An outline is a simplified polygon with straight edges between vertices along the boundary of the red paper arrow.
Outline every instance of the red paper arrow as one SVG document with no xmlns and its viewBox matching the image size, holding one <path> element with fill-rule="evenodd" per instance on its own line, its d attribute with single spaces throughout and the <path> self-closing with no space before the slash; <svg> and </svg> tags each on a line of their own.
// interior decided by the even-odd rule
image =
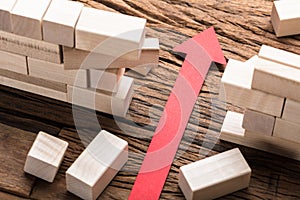
<svg viewBox="0 0 300 200">
<path fill-rule="evenodd" d="M 185 129 L 198 96 L 210 66 L 212 62 L 217 62 L 221 64 L 227 64 L 225 59 L 213 28 L 213 26 L 180 45 L 173 50 L 183 52 L 187 55 L 173 89 L 166 104 L 165 109 L 159 123 L 151 142 L 132 190 L 129 197 L 129 200 L 158 200 L 168 174 Z"/>
</svg>

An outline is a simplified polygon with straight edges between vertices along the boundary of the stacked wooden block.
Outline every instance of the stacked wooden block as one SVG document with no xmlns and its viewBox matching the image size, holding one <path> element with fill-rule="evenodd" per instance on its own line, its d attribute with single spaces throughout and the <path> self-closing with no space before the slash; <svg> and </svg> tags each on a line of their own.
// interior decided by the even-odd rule
<svg viewBox="0 0 300 200">
<path fill-rule="evenodd" d="M 0 84 L 52 98 L 97 110 L 103 112 L 120 116 L 125 116 L 133 94 L 133 79 L 128 77 L 124 76 L 125 68 L 131 68 L 139 73 L 146 75 L 152 67 L 158 64 L 159 54 L 159 40 L 154 38 L 145 38 L 145 31 L 146 19 L 114 13 L 86 7 L 82 3 L 64 0 L 0 0 Z"/>
<path fill-rule="evenodd" d="M 221 132 L 221 139 L 255 148 L 295 159 L 300 160 L 300 63 L 300 55 L 263 45 L 260 50 L 259 54 L 244 63 L 236 60 L 230 60 L 223 75 L 222 80 L 224 87 L 226 101 L 233 104 L 246 108 L 244 114 L 235 113 L 229 111 L 225 118 Z"/>
</svg>

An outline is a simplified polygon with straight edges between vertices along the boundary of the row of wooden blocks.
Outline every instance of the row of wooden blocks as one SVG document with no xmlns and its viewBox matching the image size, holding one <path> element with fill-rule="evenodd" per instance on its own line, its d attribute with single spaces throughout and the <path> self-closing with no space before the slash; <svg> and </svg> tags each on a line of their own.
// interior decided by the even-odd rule
<svg viewBox="0 0 300 200">
<path fill-rule="evenodd" d="M 300 86 L 300 55 L 263 45 L 260 50 L 258 56 L 255 56 L 244 63 L 236 60 L 229 60 L 222 78 L 222 82 L 224 87 L 225 100 L 230 103 L 240 106 L 246 109 L 244 114 L 240 114 L 228 112 L 225 118 L 221 133 L 221 139 L 222 139 L 267 151 L 295 159 L 300 160 Z"/>
</svg>

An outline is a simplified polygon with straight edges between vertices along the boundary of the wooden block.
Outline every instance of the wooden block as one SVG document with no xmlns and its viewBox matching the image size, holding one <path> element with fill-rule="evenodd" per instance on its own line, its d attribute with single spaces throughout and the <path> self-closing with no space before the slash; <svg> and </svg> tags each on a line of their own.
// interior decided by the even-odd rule
<svg viewBox="0 0 300 200">
<path fill-rule="evenodd" d="M 65 153 L 68 146 L 68 143 L 60 139 L 41 131 L 36 138 L 27 156 L 24 168 L 24 171 L 28 173 L 38 177 L 49 182 L 53 182 L 60 165 L 63 159 Z"/>
<path fill-rule="evenodd" d="M 291 122 L 278 118 L 276 118 L 276 120 L 273 135 L 275 137 L 277 137 L 294 142 L 299 143 L 299 148 L 300 146 L 300 124 L 295 123 Z"/>
<path fill-rule="evenodd" d="M 271 21 L 275 32 L 277 37 L 292 35 L 300 34 L 300 25 L 299 27 L 300 21 L 300 12 L 299 14 L 300 6 L 300 2 L 297 0 L 286 0 L 282 1 L 274 1 L 271 16 Z"/>
<path fill-rule="evenodd" d="M 279 155 L 300 161 L 300 152 L 299 143 L 293 142 L 276 137 L 263 135 L 258 133 L 250 132 L 246 131 L 242 128 L 243 114 L 228 111 L 225 117 L 221 130 L 220 139 L 230 142 L 253 148 L 271 153 Z"/>
<path fill-rule="evenodd" d="M 272 136 L 275 122 L 275 117 L 262 113 L 248 109 L 245 110 L 242 127 L 248 131 L 258 133 L 265 135 Z"/>
<path fill-rule="evenodd" d="M 30 76 L 57 82 L 80 87 L 87 88 L 88 86 L 88 77 L 87 70 L 64 70 L 64 68 L 63 64 L 57 64 L 32 58 L 28 58 L 28 64 L 29 74 Z"/>
<path fill-rule="evenodd" d="M 11 13 L 12 32 L 18 35 L 19 35 L 35 39 L 42 40 L 42 19 L 48 8 L 51 1 L 52 0 L 38 0 L 40 1 L 32 0 L 18 0 L 15 5 Z"/>
<path fill-rule="evenodd" d="M 0 69 L 2 69 L 12 71 L 18 73 L 24 74 L 28 74 L 27 69 L 27 64 L 26 57 L 24 56 L 19 55 L 6 52 L 2 51 L 0 51 Z"/>
<path fill-rule="evenodd" d="M 286 51 L 272 47 L 264 45 L 262 45 L 258 55 L 259 55 L 259 57 L 264 59 L 280 63 L 281 64 L 287 65 L 295 68 L 300 69 L 300 55 L 299 55 Z"/>
<path fill-rule="evenodd" d="M 64 0 L 52 0 L 52 1 L 43 19 L 43 40 L 56 44 L 58 44 L 70 47 L 74 47 L 75 35 L 75 26 L 77 22 L 80 15 L 82 9 L 84 5 L 81 3 L 72 1 Z"/>
<path fill-rule="evenodd" d="M 128 159 L 128 143 L 124 140 L 113 135 L 106 131 L 102 130 L 94 139 L 83 152 L 76 160 L 66 172 L 66 180 L 67 190 L 83 199 L 90 200 L 95 200 L 102 192 L 112 180 L 114 177 L 121 169 Z"/>
<path fill-rule="evenodd" d="M 85 107 L 106 113 L 111 114 L 116 116 L 125 117 L 130 105 L 133 94 L 133 79 L 125 76 L 123 76 L 120 83 L 118 91 L 115 94 L 103 93 L 98 92 L 92 89 L 86 89 L 70 86 L 68 86 L 68 102 L 77 105 Z"/>
<path fill-rule="evenodd" d="M 285 97 L 295 100 L 300 100 L 300 70 L 286 65 L 284 65 L 271 61 L 260 58 L 258 58 L 255 63 L 255 67 L 253 77 L 252 84 L 252 88 L 276 95 L 278 96 Z"/>
<path fill-rule="evenodd" d="M 284 120 L 300 124 L 300 102 L 291 100 L 292 99 L 286 99 L 286 100 L 283 112 L 282 119 L 284 119 Z"/>
<path fill-rule="evenodd" d="M 0 30 L 6 31 L 7 32 L 11 32 L 11 18 L 10 13 L 12 10 L 17 0 L 1 0 L 0 3 Z"/>
<path fill-rule="evenodd" d="M 253 75 L 254 67 L 251 62 L 246 64 L 239 61 L 234 60 L 230 59 L 227 65 L 221 81 L 224 87 L 225 96 L 225 100 L 230 103 L 243 107 L 258 111 L 274 116 L 280 117 L 281 115 L 284 102 L 284 98 L 279 97 L 257 90 L 251 88 L 251 84 Z"/>
<path fill-rule="evenodd" d="M 55 63 L 61 63 L 62 52 L 61 51 L 60 46 L 42 41 L 40 41 L 20 36 L 10 33 L 2 31 L 0 31 L 0 50 L 1 50 L 13 53 L 43 60 Z"/>
<path fill-rule="evenodd" d="M 132 51 L 136 51 L 136 53 L 132 55 L 132 59 L 138 59 L 140 52 L 135 50 L 141 50 L 145 34 L 146 19 L 139 18 L 122 14 L 105 11 L 92 8 L 84 7 L 77 23 L 76 28 L 75 38 L 76 44 L 76 48 L 88 51 L 91 51 L 115 57 L 125 54 Z"/>
</svg>

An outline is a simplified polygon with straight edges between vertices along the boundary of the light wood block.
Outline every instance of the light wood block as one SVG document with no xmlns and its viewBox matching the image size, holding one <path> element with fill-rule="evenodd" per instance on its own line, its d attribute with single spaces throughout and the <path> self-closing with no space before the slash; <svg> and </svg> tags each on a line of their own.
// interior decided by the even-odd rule
<svg viewBox="0 0 300 200">
<path fill-rule="evenodd" d="M 41 131 L 37 136 L 27 156 L 24 168 L 24 171 L 28 173 L 38 177 L 49 182 L 53 182 L 57 172 L 63 159 L 63 158 L 68 146 L 68 143 L 60 139 Z"/>
<path fill-rule="evenodd" d="M 292 99 L 286 99 L 286 100 L 283 112 L 282 119 L 284 119 L 284 120 L 300 124 L 300 102 L 291 100 Z"/>
<path fill-rule="evenodd" d="M 275 117 L 266 114 L 251 110 L 247 109 L 245 110 L 242 127 L 248 131 L 258 133 L 265 135 L 272 136 L 275 122 Z"/>
<path fill-rule="evenodd" d="M 262 45 L 258 55 L 259 55 L 259 57 L 264 59 L 280 63 L 281 64 L 288 65 L 295 68 L 300 69 L 300 55 L 296 54 L 286 51 L 272 47 L 266 45 Z"/>
<path fill-rule="evenodd" d="M 24 74 L 28 74 L 27 69 L 27 64 L 26 57 L 24 56 L 19 55 L 6 52 L 2 51 L 0 51 L 0 69 L 8 70 L 11 71 Z"/>
<path fill-rule="evenodd" d="M 254 67 L 252 63 L 245 63 L 238 61 L 230 59 L 227 65 L 221 81 L 224 87 L 225 96 L 225 100 L 230 103 L 243 107 L 262 112 L 271 115 L 280 117 L 281 115 L 284 102 L 284 98 L 276 96 L 257 90 L 251 88 L 251 84 L 253 75 Z"/>
<path fill-rule="evenodd" d="M 140 52 L 135 50 L 141 50 L 142 45 L 144 40 L 145 32 L 146 19 L 139 18 L 122 14 L 115 13 L 96 9 L 92 8 L 84 7 L 77 23 L 76 28 L 75 38 L 76 44 L 76 48 L 79 49 L 96 52 L 115 57 L 115 58 L 132 51 L 136 51 L 136 53 L 132 55 L 132 59 L 138 59 Z"/>
<path fill-rule="evenodd" d="M 68 86 L 68 102 L 73 104 L 92 109 L 102 112 L 114 115 L 116 116 L 125 117 L 129 108 L 133 94 L 133 79 L 125 76 L 123 76 L 120 83 L 118 91 L 114 94 L 101 92 L 101 93 L 94 90 L 96 89 L 86 89 L 70 86 Z"/>
<path fill-rule="evenodd" d="M 60 46 L 42 41 L 32 39 L 25 37 L 20 36 L 10 33 L 2 31 L 0 31 L 0 50 L 1 50 L 13 53 L 43 60 L 55 63 L 61 63 L 62 51 L 61 53 Z"/>
<path fill-rule="evenodd" d="M 300 100 L 300 70 L 292 67 L 267 60 L 260 58 L 258 58 L 255 63 L 255 67 L 253 77 L 252 84 L 252 88 L 276 95 L 278 96 L 285 97 L 295 100 Z"/>
<path fill-rule="evenodd" d="M 283 1 L 274 1 L 271 16 L 271 21 L 275 32 L 277 37 L 299 34 L 300 34 L 300 25 L 299 27 L 300 21 L 300 12 L 299 14 L 300 6 L 300 2 L 297 0 L 285 0 Z"/>
<path fill-rule="evenodd" d="M 300 146 L 300 124 L 295 123 L 291 122 L 278 118 L 277 117 L 275 124 L 273 135 L 274 137 L 278 137 L 293 142 L 299 143 L 299 148 Z"/>
<path fill-rule="evenodd" d="M 234 143 L 253 148 L 271 153 L 279 155 L 300 161 L 300 143 L 293 142 L 276 137 L 263 135 L 257 133 L 244 131 L 246 130 L 242 128 L 243 114 L 228 111 L 225 117 L 221 130 L 220 139 L 223 140 Z"/>
<path fill-rule="evenodd" d="M 0 3 L 0 30 L 6 31 L 7 32 L 11 32 L 11 18 L 10 13 L 12 10 L 17 0 L 1 0 Z"/>
<path fill-rule="evenodd" d="M 70 47 L 74 47 L 75 35 L 75 26 L 77 22 L 80 15 L 82 9 L 84 5 L 82 3 L 66 0 L 52 0 L 52 1 L 43 19 L 43 40 L 47 41 L 52 43 Z"/>
<path fill-rule="evenodd" d="M 95 200 L 102 192 L 112 180 L 114 177 L 121 169 L 128 159 L 128 143 L 124 140 L 115 136 L 110 133 L 106 131 L 102 130 L 93 140 L 66 172 L 66 180 L 67 190 L 83 199 L 88 200 Z"/>
<path fill-rule="evenodd" d="M 179 185 L 184 195 L 187 200 L 208 200 L 217 198 L 234 192 L 248 187 L 249 185 L 251 174 L 251 170 L 243 156 L 238 148 L 233 149 L 190 164 L 180 167 L 179 174 Z"/>
<path fill-rule="evenodd" d="M 18 35 L 19 35 L 39 40 L 42 40 L 42 19 L 48 8 L 51 1 L 52 0 L 18 0 L 15 5 L 11 13 L 12 32 Z"/>
<path fill-rule="evenodd" d="M 70 85 L 86 88 L 88 87 L 88 77 L 87 70 L 64 70 L 64 68 L 63 64 L 57 64 L 32 58 L 28 58 L 28 63 L 29 75 L 35 77 L 47 80 L 63 83 Z"/>
</svg>

